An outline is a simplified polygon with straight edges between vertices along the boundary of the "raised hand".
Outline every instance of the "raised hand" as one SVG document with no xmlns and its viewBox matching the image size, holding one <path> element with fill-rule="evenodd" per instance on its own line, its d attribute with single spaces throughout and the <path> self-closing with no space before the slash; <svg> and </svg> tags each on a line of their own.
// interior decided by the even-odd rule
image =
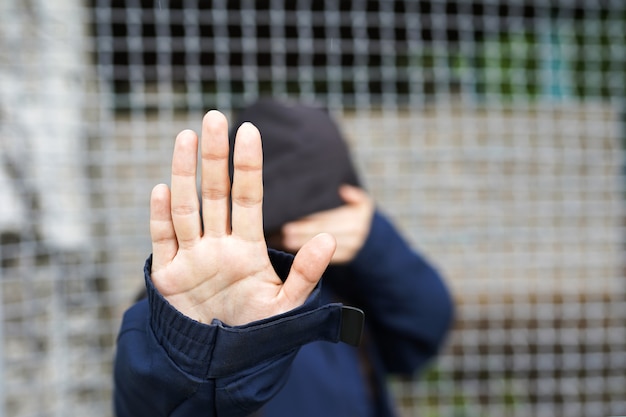
<svg viewBox="0 0 626 417">
<path fill-rule="evenodd" d="M 198 138 L 194 131 L 186 130 L 177 135 L 172 160 L 171 190 L 164 184 L 157 185 L 152 191 L 150 207 L 150 227 L 153 251 L 151 278 L 156 288 L 174 307 L 187 316 L 201 322 L 208 323 L 216 318 L 229 325 L 241 325 L 288 311 L 302 305 L 319 280 L 334 253 L 336 240 L 329 234 L 319 234 L 303 245 L 296 255 L 290 272 L 284 284 L 276 274 L 269 260 L 262 225 L 262 146 L 259 132 L 251 123 L 244 123 L 237 132 L 234 153 L 234 171 L 232 188 L 229 177 L 229 158 L 228 127 L 226 118 L 219 111 L 210 111 L 203 118 L 201 140 L 201 187 L 202 209 L 201 214 L 196 185 Z"/>
</svg>

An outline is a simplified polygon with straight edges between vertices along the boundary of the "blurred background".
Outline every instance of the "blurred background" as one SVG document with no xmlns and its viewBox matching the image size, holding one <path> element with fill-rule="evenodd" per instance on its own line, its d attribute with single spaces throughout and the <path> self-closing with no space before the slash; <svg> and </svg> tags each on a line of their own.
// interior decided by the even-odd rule
<svg viewBox="0 0 626 417">
<path fill-rule="evenodd" d="M 619 0 L 419 0 L 343 1 L 283 0 L 0 0 L 0 416 L 111 416 L 111 367 L 121 315 L 141 286 L 143 262 L 149 253 L 148 200 L 154 184 L 167 181 L 174 136 L 184 127 L 199 130 L 202 113 L 214 107 L 227 113 L 264 94 L 327 105 L 348 137 L 368 191 L 405 232 L 405 236 L 443 271 L 458 303 L 456 327 L 440 358 L 414 379 L 390 381 L 404 417 L 568 416 L 603 417 L 626 414 L 626 288 L 624 274 L 624 172 L 626 56 L 626 2 Z"/>
</svg>

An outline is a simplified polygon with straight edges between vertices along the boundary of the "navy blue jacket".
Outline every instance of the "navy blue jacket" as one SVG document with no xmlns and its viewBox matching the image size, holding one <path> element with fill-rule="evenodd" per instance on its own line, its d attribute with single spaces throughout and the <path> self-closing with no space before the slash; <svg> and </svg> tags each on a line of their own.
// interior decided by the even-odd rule
<svg viewBox="0 0 626 417">
<path fill-rule="evenodd" d="M 362 249 L 349 265 L 328 267 L 323 279 L 323 288 L 319 284 L 304 305 L 287 313 L 243 326 L 231 327 L 215 320 L 209 325 L 196 322 L 175 310 L 156 290 L 150 281 L 150 258 L 144 270 L 149 299 L 137 303 L 126 312 L 119 335 L 115 366 L 115 410 L 118 417 L 162 416 L 247 416 L 259 409 L 258 415 L 269 417 L 348 416 L 393 416 L 394 412 L 385 385 L 385 376 L 392 374 L 413 374 L 438 352 L 451 325 L 452 317 L 452 300 L 443 282 L 435 269 L 409 247 L 390 223 L 378 211 L 374 216 L 370 233 Z M 366 328 L 363 342 L 359 348 L 341 343 L 341 302 L 365 310 Z M 293 259 L 288 255 L 270 250 L 270 257 L 278 275 L 285 279 Z"/>
</svg>

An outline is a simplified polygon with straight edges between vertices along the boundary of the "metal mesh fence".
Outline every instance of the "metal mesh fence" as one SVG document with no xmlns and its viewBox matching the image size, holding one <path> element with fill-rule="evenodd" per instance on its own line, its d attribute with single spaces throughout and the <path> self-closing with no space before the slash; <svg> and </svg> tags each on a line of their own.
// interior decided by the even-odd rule
<svg viewBox="0 0 626 417">
<path fill-rule="evenodd" d="M 439 0 L 406 1 L 220 0 L 4 0 L 0 2 L 0 372 L 0 416 L 111 416 L 111 368 L 115 336 L 122 313 L 142 284 L 142 263 L 150 251 L 147 220 L 149 192 L 154 184 L 167 181 L 173 138 L 183 127 L 198 129 L 203 112 L 216 107 L 228 113 L 258 96 L 272 94 L 328 105 L 347 135 L 368 190 L 414 244 L 442 269 L 458 301 L 456 327 L 441 356 L 422 374 L 411 379 L 390 381 L 403 416 L 626 416 L 626 294 L 623 268 L 624 102 L 626 79 L 626 5 L 623 1 Z"/>
</svg>

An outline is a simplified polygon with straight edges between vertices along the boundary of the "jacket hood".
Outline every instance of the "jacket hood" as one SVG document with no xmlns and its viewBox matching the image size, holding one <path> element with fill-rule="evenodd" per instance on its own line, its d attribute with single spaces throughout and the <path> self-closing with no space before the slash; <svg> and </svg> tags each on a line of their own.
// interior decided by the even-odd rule
<svg viewBox="0 0 626 417">
<path fill-rule="evenodd" d="M 234 143 L 234 138 L 237 128 L 246 121 L 254 124 L 260 131 L 263 145 L 264 163 L 263 173 L 264 189 L 263 215 L 265 232 L 270 233 L 279 229 L 283 224 L 316 212 L 326 210 L 340 206 L 343 202 L 337 193 L 341 184 L 359 185 L 359 181 L 349 154 L 349 149 L 336 123 L 325 109 L 300 103 L 266 98 L 262 98 L 237 112 L 230 134 L 231 156 Z"/>
</svg>

